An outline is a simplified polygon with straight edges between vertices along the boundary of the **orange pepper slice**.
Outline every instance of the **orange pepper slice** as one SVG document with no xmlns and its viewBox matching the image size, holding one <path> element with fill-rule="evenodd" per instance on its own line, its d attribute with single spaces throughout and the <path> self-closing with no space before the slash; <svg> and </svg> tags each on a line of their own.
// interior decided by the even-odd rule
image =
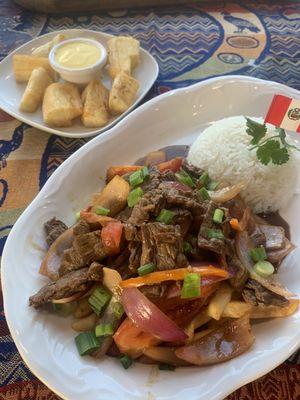
<svg viewBox="0 0 300 400">
<path fill-rule="evenodd" d="M 210 265 L 206 265 L 208 266 L 194 267 L 180 268 L 172 270 L 158 271 L 150 273 L 144 276 L 133 278 L 128 279 L 120 282 L 120 286 L 123 288 L 128 287 L 139 287 L 145 285 L 151 285 L 160 283 L 164 281 L 173 281 L 182 280 L 190 273 L 199 273 L 203 277 L 218 277 L 226 279 L 229 277 L 229 272 L 223 269 L 214 267 Z"/>
</svg>

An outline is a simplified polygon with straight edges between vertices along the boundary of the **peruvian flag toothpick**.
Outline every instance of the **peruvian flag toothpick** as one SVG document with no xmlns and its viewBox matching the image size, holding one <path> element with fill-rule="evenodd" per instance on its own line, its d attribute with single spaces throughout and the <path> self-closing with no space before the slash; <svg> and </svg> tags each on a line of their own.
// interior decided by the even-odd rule
<svg viewBox="0 0 300 400">
<path fill-rule="evenodd" d="M 276 126 L 276 127 L 280 127 L 288 130 L 293 131 L 300 133 L 300 99 L 294 99 L 281 95 L 274 95 L 271 105 L 265 118 L 265 123 L 269 123 Z"/>
</svg>

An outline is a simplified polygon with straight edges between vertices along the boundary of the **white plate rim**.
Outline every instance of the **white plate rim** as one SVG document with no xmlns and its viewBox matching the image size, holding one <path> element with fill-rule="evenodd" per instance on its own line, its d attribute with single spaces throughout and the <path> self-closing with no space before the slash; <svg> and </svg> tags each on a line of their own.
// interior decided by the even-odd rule
<svg viewBox="0 0 300 400">
<path fill-rule="evenodd" d="M 96 128 L 88 132 L 78 133 L 66 132 L 59 129 L 53 128 L 47 125 L 43 125 L 37 122 L 33 121 L 30 117 L 26 118 L 21 115 L 17 112 L 11 109 L 4 104 L 1 103 L 1 109 L 11 116 L 24 123 L 45 132 L 54 134 L 59 136 L 71 138 L 89 138 L 103 133 L 110 129 L 121 121 L 122 119 L 136 108 L 150 90 L 157 79 L 159 72 L 159 67 L 157 61 L 150 52 L 141 47 L 139 51 L 149 57 L 154 67 L 154 75 L 151 82 L 145 91 L 143 91 L 133 104 L 123 113 L 115 118 L 104 127 Z M 0 63 L 0 70 L 3 62 L 7 62 L 17 52 L 40 39 L 50 37 L 54 34 L 59 34 L 73 31 L 73 32 L 77 31 L 94 34 L 100 34 L 107 38 L 111 38 L 115 36 L 104 32 L 90 29 L 83 29 L 76 28 L 72 29 L 65 29 L 54 31 L 52 31 L 36 37 L 18 47 L 8 54 Z"/>
<path fill-rule="evenodd" d="M 5 271 L 8 267 L 8 259 L 11 246 L 11 236 L 26 219 L 31 210 L 39 200 L 55 183 L 56 178 L 60 173 L 61 166 L 64 165 L 64 168 L 78 158 L 78 155 L 85 152 L 94 145 L 94 141 L 104 142 L 118 135 L 115 131 L 116 125 L 99 136 L 94 138 L 75 152 L 65 161 L 56 170 L 51 176 L 38 194 L 17 220 L 13 227 L 5 244 L 1 262 L 1 277 L 3 296 L 4 314 L 7 308 L 6 299 L 6 294 L 8 290 L 6 283 L 6 275 Z M 121 124 L 126 125 L 127 120 L 132 119 L 146 111 L 148 107 L 152 106 L 169 97 L 181 92 L 202 90 L 201 88 L 207 86 L 228 81 L 229 84 L 231 80 L 265 84 L 268 85 L 275 85 L 283 90 L 292 97 L 299 98 L 300 92 L 287 86 L 273 81 L 269 81 L 242 75 L 226 75 L 228 76 L 216 77 L 182 88 L 172 90 L 150 100 L 135 110 L 118 124 L 119 129 Z M 259 378 L 272 370 L 282 363 L 300 347 L 300 330 L 299 330 L 292 346 L 289 342 L 290 347 L 283 353 L 273 358 L 273 364 L 262 367 L 258 372 L 241 379 L 233 384 L 227 384 L 227 388 L 221 393 L 214 393 L 210 400 L 221 400 L 239 388 Z M 31 365 L 30 359 L 18 341 L 16 333 L 9 317 L 6 317 L 6 319 L 11 335 L 22 358 L 33 374 L 55 393 L 65 400 L 70 400 L 67 396 L 62 393 L 53 386 L 49 385 L 44 377 L 39 375 Z M 170 395 L 167 399 L 171 399 Z"/>
</svg>

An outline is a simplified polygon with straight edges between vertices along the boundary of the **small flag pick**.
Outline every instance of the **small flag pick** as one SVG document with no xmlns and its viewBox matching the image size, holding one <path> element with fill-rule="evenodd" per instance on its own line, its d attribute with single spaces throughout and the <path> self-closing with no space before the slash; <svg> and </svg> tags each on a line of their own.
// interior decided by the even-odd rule
<svg viewBox="0 0 300 400">
<path fill-rule="evenodd" d="M 295 99 L 291 98 L 281 95 L 275 95 L 265 118 L 265 123 L 269 123 L 277 127 L 300 133 L 300 99 Z"/>
</svg>

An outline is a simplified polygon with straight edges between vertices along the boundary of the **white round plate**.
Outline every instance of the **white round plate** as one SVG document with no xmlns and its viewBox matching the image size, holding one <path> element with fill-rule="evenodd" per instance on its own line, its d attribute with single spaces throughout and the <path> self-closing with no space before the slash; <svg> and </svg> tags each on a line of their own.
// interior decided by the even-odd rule
<svg viewBox="0 0 300 400">
<path fill-rule="evenodd" d="M 27 113 L 19 110 L 19 105 L 26 86 L 24 83 L 17 83 L 14 78 L 12 63 L 13 54 L 30 54 L 36 48 L 50 41 L 57 34 L 62 33 L 68 38 L 84 37 L 94 39 L 98 41 L 106 47 L 107 41 L 114 36 L 112 35 L 92 30 L 74 29 L 55 31 L 38 37 L 30 41 L 16 49 L 0 62 L 0 108 L 17 119 L 41 130 L 61 136 L 77 138 L 94 136 L 109 129 L 135 108 L 150 89 L 157 78 L 159 70 L 157 62 L 150 53 L 141 48 L 140 53 L 141 61 L 139 65 L 133 72 L 133 77 L 139 81 L 140 85 L 135 102 L 127 111 L 119 116 L 111 118 L 110 122 L 105 126 L 101 128 L 88 128 L 84 127 L 79 119 L 75 120 L 72 126 L 65 128 L 55 128 L 45 124 L 43 120 L 41 107 L 34 113 Z M 104 69 L 103 82 L 106 87 L 110 90 L 111 82 L 107 70 Z"/>
<path fill-rule="evenodd" d="M 148 399 L 163 400 L 220 400 L 239 387 L 265 374 L 289 357 L 300 345 L 300 311 L 287 318 L 263 321 L 254 326 L 255 343 L 249 351 L 226 363 L 207 367 L 178 368 L 175 372 L 159 371 L 157 367 L 135 363 L 131 368 L 125 371 L 117 360 L 109 357 L 99 360 L 79 356 L 74 343 L 75 334 L 70 327 L 70 321 L 44 312 L 40 312 L 28 307 L 28 298 L 47 281 L 37 273 L 44 254 L 45 243 L 42 224 L 55 215 L 70 225 L 74 223 L 74 212 L 86 205 L 89 197 L 103 185 L 103 177 L 108 166 L 131 163 L 151 151 L 172 144 L 190 144 L 207 125 L 220 118 L 236 115 L 264 116 L 275 92 L 299 99 L 299 92 L 279 84 L 246 77 L 229 76 L 221 78 L 215 78 L 189 87 L 166 93 L 149 101 L 133 112 L 111 130 L 93 139 L 64 162 L 53 174 L 35 199 L 15 224 L 6 243 L 3 254 L 1 275 L 3 288 L 5 313 L 11 333 L 21 355 L 33 373 L 62 398 L 70 400 L 144 400 Z M 300 295 L 300 254 L 299 248 L 287 257 L 279 272 L 281 281 L 292 291 Z M 295 196 L 287 210 L 282 210 L 281 214 L 290 224 L 293 242 L 300 247 L 300 208 L 299 197 Z"/>
</svg>

